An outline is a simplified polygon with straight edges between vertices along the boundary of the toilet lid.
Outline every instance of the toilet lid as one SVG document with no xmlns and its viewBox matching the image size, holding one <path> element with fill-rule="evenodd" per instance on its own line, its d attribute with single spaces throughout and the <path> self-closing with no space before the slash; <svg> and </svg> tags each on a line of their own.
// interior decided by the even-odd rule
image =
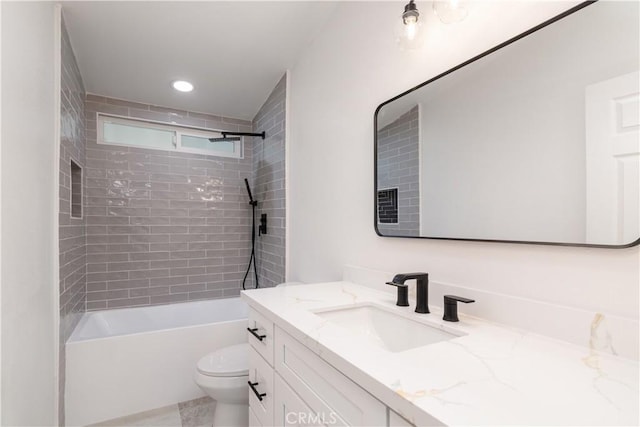
<svg viewBox="0 0 640 427">
<path fill-rule="evenodd" d="M 197 365 L 198 371 L 204 375 L 218 377 L 231 377 L 248 375 L 248 363 L 249 343 L 244 343 L 223 348 L 207 355 L 200 359 Z"/>
</svg>

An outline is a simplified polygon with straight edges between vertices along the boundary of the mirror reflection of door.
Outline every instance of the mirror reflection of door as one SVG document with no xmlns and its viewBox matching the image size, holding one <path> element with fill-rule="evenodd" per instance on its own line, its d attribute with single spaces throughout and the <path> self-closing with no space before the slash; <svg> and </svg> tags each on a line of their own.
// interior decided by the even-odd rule
<svg viewBox="0 0 640 427">
<path fill-rule="evenodd" d="M 586 88 L 585 98 L 586 108 L 586 122 L 587 222 L 587 241 L 607 242 L 611 244 L 622 244 L 636 239 L 639 234 L 640 202 L 640 176 L 639 172 L 640 152 L 640 73 L 634 72 L 591 85 Z"/>
</svg>

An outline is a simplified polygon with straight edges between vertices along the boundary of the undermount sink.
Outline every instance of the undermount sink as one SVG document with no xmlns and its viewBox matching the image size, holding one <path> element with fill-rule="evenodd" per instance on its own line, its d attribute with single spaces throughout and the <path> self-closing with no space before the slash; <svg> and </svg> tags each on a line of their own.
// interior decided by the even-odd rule
<svg viewBox="0 0 640 427">
<path fill-rule="evenodd" d="M 371 305 L 315 311 L 315 314 L 328 321 L 353 333 L 375 345 L 391 352 L 399 352 L 455 338 L 457 335 L 393 313 Z"/>
</svg>

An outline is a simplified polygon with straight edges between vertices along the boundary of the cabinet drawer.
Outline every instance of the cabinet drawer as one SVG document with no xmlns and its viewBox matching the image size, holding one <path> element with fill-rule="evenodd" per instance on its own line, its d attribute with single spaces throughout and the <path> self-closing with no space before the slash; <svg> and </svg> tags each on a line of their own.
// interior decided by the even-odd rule
<svg viewBox="0 0 640 427">
<path fill-rule="evenodd" d="M 248 321 L 248 330 L 247 331 L 248 341 L 253 348 L 273 367 L 274 324 L 255 310 L 251 309 L 249 312 Z"/>
<path fill-rule="evenodd" d="M 387 408 L 380 402 L 285 332 L 276 327 L 275 352 L 275 367 L 276 371 L 315 413 L 325 414 L 325 418 L 333 415 L 336 419 L 335 425 L 370 426 L 385 426 L 387 422 Z"/>
<path fill-rule="evenodd" d="M 256 417 L 262 426 L 271 426 L 273 423 L 273 411 L 274 391 L 273 382 L 274 372 L 272 367 L 268 365 L 261 355 L 252 348 L 249 348 L 249 380 L 253 385 L 253 389 L 249 386 L 249 403 L 250 409 Z"/>
</svg>

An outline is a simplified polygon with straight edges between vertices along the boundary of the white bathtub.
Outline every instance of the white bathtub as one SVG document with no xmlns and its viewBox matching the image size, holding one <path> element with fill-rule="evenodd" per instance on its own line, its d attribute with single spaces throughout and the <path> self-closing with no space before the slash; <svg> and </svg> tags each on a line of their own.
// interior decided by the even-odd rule
<svg viewBox="0 0 640 427">
<path fill-rule="evenodd" d="M 199 358 L 216 349 L 246 341 L 247 307 L 239 298 L 230 298 L 159 306 L 111 310 L 85 313 L 66 344 L 65 418 L 68 426 L 86 425 L 141 412 L 205 396 L 193 381 L 193 372 Z"/>
</svg>

